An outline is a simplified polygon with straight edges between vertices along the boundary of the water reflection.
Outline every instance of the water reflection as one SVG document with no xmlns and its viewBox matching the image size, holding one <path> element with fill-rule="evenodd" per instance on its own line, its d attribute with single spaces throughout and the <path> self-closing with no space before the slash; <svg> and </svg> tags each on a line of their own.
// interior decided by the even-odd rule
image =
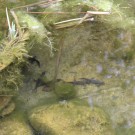
<svg viewBox="0 0 135 135">
<path fill-rule="evenodd" d="M 97 64 L 96 68 L 97 72 L 98 73 L 102 73 L 103 69 L 103 68 L 101 64 Z"/>
<path fill-rule="evenodd" d="M 93 104 L 93 101 L 92 96 L 89 96 L 88 99 L 88 103 L 90 106 L 92 110 L 94 106 Z"/>
</svg>

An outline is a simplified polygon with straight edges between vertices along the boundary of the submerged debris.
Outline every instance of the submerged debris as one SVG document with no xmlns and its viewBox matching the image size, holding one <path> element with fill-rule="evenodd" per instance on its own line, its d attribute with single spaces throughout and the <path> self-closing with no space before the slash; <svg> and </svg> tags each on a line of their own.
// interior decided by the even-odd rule
<svg viewBox="0 0 135 135">
<path fill-rule="evenodd" d="M 4 117 L 12 112 L 13 112 L 13 111 L 15 108 L 15 104 L 12 100 L 12 96 L 1 96 L 0 99 L 0 118 Z"/>
<path fill-rule="evenodd" d="M 78 23 L 84 18 L 74 18 L 76 19 L 72 19 L 59 22 L 55 23 L 54 24 L 55 29 L 58 29 L 65 28 L 73 26 L 78 25 Z M 89 21 L 94 21 L 94 18 L 92 17 L 90 17 L 86 19 L 85 18 L 84 22 Z"/>
<path fill-rule="evenodd" d="M 27 58 L 30 63 L 32 64 L 36 63 L 39 68 L 40 66 L 41 65 L 39 60 L 38 60 L 36 56 L 28 56 Z"/>
<path fill-rule="evenodd" d="M 71 83 L 75 85 L 82 85 L 95 84 L 96 86 L 100 86 L 106 84 L 102 81 L 98 80 L 91 78 L 93 79 L 81 78 L 80 77 L 81 81 L 77 81 L 69 82 L 67 83 Z"/>
<path fill-rule="evenodd" d="M 35 87 L 33 91 L 36 92 L 38 87 L 42 86 L 47 85 L 47 82 L 45 82 L 44 78 L 46 74 L 46 71 L 44 71 L 44 73 L 43 71 L 37 80 L 33 80 L 36 82 Z"/>
<path fill-rule="evenodd" d="M 1 117 L 3 118 L 4 117 L 7 115 L 8 115 L 14 111 L 15 107 L 15 103 L 13 102 L 9 102 L 11 103 L 7 105 L 9 106 L 7 106 L 1 111 L 0 116 Z"/>
</svg>

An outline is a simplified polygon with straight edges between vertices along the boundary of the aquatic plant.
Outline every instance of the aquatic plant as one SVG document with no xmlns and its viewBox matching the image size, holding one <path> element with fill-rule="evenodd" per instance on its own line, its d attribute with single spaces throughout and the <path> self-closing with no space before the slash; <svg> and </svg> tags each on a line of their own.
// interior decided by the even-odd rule
<svg viewBox="0 0 135 135">
<path fill-rule="evenodd" d="M 23 61 L 23 55 L 28 53 L 26 49 L 25 50 L 26 45 L 26 42 L 24 41 L 28 40 L 29 34 L 26 32 L 25 34 L 24 32 L 22 36 L 19 40 L 16 36 L 16 38 L 9 41 L 5 40 L 1 41 L 0 48 L 0 71 L 7 67 L 8 66 L 15 60 L 18 59 L 16 60 L 20 60 L 17 62 Z"/>
<path fill-rule="evenodd" d="M 49 33 L 42 23 L 37 19 L 33 16 L 21 11 L 16 11 L 16 14 L 18 18 L 20 26 L 23 28 L 25 28 L 29 30 L 31 36 L 34 37 L 35 42 L 37 42 L 39 44 L 44 45 L 50 48 L 50 53 L 52 57 L 53 55 L 53 51 L 55 51 L 55 48 L 53 46 L 53 39 L 50 37 L 48 37 L 48 33 Z"/>
<path fill-rule="evenodd" d="M 25 61 L 24 59 L 24 55 L 28 54 L 28 51 L 26 50 L 27 42 L 26 42 L 29 38 L 29 33 L 27 32 L 22 32 L 21 30 L 21 33 L 17 34 L 15 27 L 15 26 L 12 22 L 12 26 L 10 26 L 10 22 L 7 9 L 6 8 L 7 20 L 8 18 L 9 32 L 9 37 L 4 39 L 0 42 L 0 94 L 10 93 L 10 91 L 11 91 L 15 92 L 13 91 L 17 90 L 19 85 L 22 84 L 22 80 L 21 69 L 20 67 L 21 63 Z"/>
<path fill-rule="evenodd" d="M 1 54 L 0 52 L 0 77 L 1 87 L 5 87 L 5 89 L 8 87 L 13 89 L 15 89 L 13 90 L 18 89 L 18 85 L 22 83 L 22 78 L 20 66 L 21 63 L 25 61 L 24 60 L 23 55 L 28 53 L 27 52 L 27 50 L 26 52 L 24 41 L 23 42 L 19 42 L 16 44 L 17 43 L 11 44 L 10 44 L 7 42 L 2 42 L 4 43 L 0 45 L 1 49 L 0 50 Z M 0 89 L 0 93 L 2 90 L 3 89 Z M 9 42 L 12 43 L 14 42 Z"/>
<path fill-rule="evenodd" d="M 53 24 L 59 21 L 61 21 L 68 18 L 68 19 L 82 17 L 83 14 L 88 11 L 97 11 L 108 12 L 111 14 L 104 16 L 106 15 L 96 15 L 94 16 L 94 20 L 95 20 L 102 23 L 103 22 L 110 26 L 110 30 L 111 29 L 119 28 L 126 29 L 134 30 L 132 29 L 135 23 L 134 12 L 133 6 L 132 8 L 130 4 L 128 5 L 124 5 L 123 2 L 124 4 L 123 0 L 121 3 L 117 3 L 112 0 L 103 0 L 105 1 L 97 0 L 92 0 L 94 1 L 86 0 L 85 1 L 79 0 L 67 0 L 69 1 L 60 2 L 55 4 L 51 4 L 55 6 L 51 6 L 41 11 L 44 11 L 41 16 L 43 21 L 46 25 L 51 24 Z M 52 14 L 47 14 L 47 12 L 49 12 Z M 65 23 L 64 21 L 63 23 Z M 73 21 L 72 23 L 74 23 Z M 61 25 L 63 25 L 62 23 Z"/>
<path fill-rule="evenodd" d="M 106 11 L 111 11 L 113 6 L 113 0 L 106 0 L 102 1 L 100 0 L 94 0 L 91 4 L 101 10 Z"/>
<path fill-rule="evenodd" d="M 15 38 L 16 38 L 17 34 L 16 27 L 15 29 L 15 25 L 12 21 L 12 25 L 9 24 L 11 24 L 10 21 L 7 9 L 6 7 L 6 12 L 7 20 L 9 28 L 9 35 L 11 40 Z"/>
<path fill-rule="evenodd" d="M 61 81 L 55 84 L 55 91 L 54 91 L 58 98 L 60 99 L 67 100 L 65 99 L 70 99 L 76 96 L 76 89 L 74 85 L 72 84 Z"/>
<path fill-rule="evenodd" d="M 22 76 L 21 72 L 21 68 L 20 70 L 19 67 L 17 65 L 14 65 L 6 67 L 6 69 L 3 69 L 5 70 L 1 72 L 0 77 L 0 82 L 1 80 L 0 85 L 0 94 L 13 94 L 17 91 L 15 90 L 18 90 L 20 85 L 22 85 L 23 74 Z"/>
</svg>

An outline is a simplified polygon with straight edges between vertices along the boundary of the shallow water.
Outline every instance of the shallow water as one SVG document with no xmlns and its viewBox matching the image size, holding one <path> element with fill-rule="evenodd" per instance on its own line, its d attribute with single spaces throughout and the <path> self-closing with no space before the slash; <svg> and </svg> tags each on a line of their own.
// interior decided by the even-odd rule
<svg viewBox="0 0 135 135">
<path fill-rule="evenodd" d="M 50 51 L 47 47 L 40 44 L 34 44 L 30 52 L 31 55 L 37 56 L 37 58 L 41 64 L 40 68 L 35 64 L 29 65 L 27 73 L 24 71 L 24 84 L 20 89 L 16 98 L 14 99 L 16 103 L 16 109 L 9 118 L 14 118 L 18 115 L 22 116 L 27 123 L 27 115 L 32 109 L 43 105 L 47 106 L 59 102 L 59 101 L 53 91 L 47 93 L 46 88 L 42 87 L 37 87 L 37 93 L 33 92 L 34 87 L 36 82 L 33 80 L 37 80 L 42 72 L 45 71 L 47 72 L 46 77 L 48 81 L 52 81 L 57 71 L 57 78 L 65 81 L 66 82 L 80 81 L 80 78 L 95 79 L 104 82 L 105 84 L 101 86 L 98 86 L 94 84 L 78 85 L 74 85 L 77 89 L 77 98 L 85 100 L 89 105 L 90 108 L 98 107 L 104 110 L 109 118 L 112 128 L 116 135 L 135 135 L 135 83 L 134 85 L 135 77 L 135 68 L 134 64 L 135 60 L 134 53 L 135 50 L 134 45 L 134 31 L 129 28 L 129 29 L 125 26 L 126 28 L 113 27 L 109 30 L 110 25 L 102 22 L 89 22 L 79 26 L 58 30 L 57 30 L 52 27 L 47 25 L 48 31 L 51 31 L 55 48 L 59 49 L 60 53 L 58 51 L 54 52 L 54 56 L 50 58 Z M 27 3 L 32 3 L 36 1 L 9 1 L 11 7 L 19 5 L 24 5 Z M 133 8 L 134 4 L 131 7 L 131 1 L 128 8 Z M 121 1 L 119 2 L 125 6 L 125 2 Z M 37 15 L 38 19 L 42 16 Z M 59 47 L 62 46 L 62 49 Z"/>
</svg>

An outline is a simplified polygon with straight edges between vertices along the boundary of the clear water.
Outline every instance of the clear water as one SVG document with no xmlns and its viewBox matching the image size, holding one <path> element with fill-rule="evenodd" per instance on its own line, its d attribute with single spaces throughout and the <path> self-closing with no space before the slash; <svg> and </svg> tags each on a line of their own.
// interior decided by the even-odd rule
<svg viewBox="0 0 135 135">
<path fill-rule="evenodd" d="M 23 115 L 33 108 L 38 106 L 52 104 L 58 102 L 58 101 L 53 92 L 46 92 L 42 91 L 42 87 L 37 88 L 37 93 L 33 93 L 33 89 L 35 85 L 35 81 L 32 81 L 38 79 L 41 72 L 43 71 L 47 71 L 46 78 L 50 81 L 52 80 L 57 70 L 57 77 L 65 81 L 65 82 L 69 82 L 83 78 L 93 79 L 104 82 L 104 85 L 98 87 L 96 84 L 80 85 L 75 86 L 78 91 L 77 98 L 85 100 L 89 105 L 90 108 L 98 107 L 104 110 L 109 118 L 112 128 L 116 135 L 134 135 L 135 133 L 135 68 L 135 58 L 134 53 L 135 49 L 134 44 L 134 28 L 124 24 L 125 28 L 121 27 L 116 27 L 117 23 L 114 25 L 109 24 L 106 22 L 88 22 L 76 27 L 70 27 L 65 29 L 57 30 L 47 24 L 47 16 L 33 15 L 40 20 L 42 17 L 42 22 L 44 22 L 47 26 L 47 30 L 51 31 L 53 39 L 54 46 L 61 51 L 60 55 L 58 51 L 54 52 L 54 56 L 50 58 L 50 53 L 49 48 L 40 44 L 34 44 L 34 45 L 30 52 L 31 55 L 36 55 L 41 64 L 40 68 L 35 65 L 30 65 L 28 73 L 24 73 L 25 79 L 23 86 L 18 93 L 18 95 L 15 99 L 16 105 L 16 109 L 10 117 L 22 116 L 23 121 L 27 121 L 27 116 Z M 126 10 L 128 15 L 132 15 L 134 12 L 134 2 L 130 1 L 126 2 L 121 0 L 115 2 L 121 4 L 116 6 L 122 6 Z M 7 3 L 10 7 L 14 7 L 28 4 L 29 3 L 33 3 L 36 1 L 14 1 L 10 1 Z M 4 28 L 1 25 L 1 33 Z M 132 14 L 128 13 L 130 11 L 132 11 Z M 51 15 L 51 16 L 52 18 L 55 16 Z M 135 16 L 130 16 L 133 18 Z M 62 50 L 60 47 L 61 44 Z M 3 16 L 3 20 L 5 19 Z M 128 22 L 128 18 L 126 21 Z"/>
</svg>

